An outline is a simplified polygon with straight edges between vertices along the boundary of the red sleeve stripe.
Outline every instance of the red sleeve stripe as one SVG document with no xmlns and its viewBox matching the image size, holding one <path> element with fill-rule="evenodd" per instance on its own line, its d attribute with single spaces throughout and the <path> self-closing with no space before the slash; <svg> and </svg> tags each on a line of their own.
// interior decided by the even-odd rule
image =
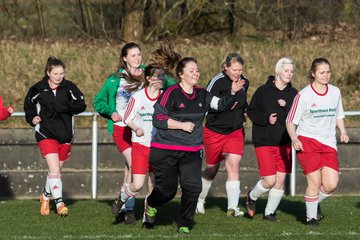
<svg viewBox="0 0 360 240">
<path fill-rule="evenodd" d="M 135 99 L 132 97 L 131 97 L 128 104 L 124 115 L 124 119 L 123 122 L 125 122 L 129 116 L 133 108 L 135 103 Z"/>
<path fill-rule="evenodd" d="M 168 118 L 170 117 L 164 114 L 157 114 L 156 117 L 157 120 L 162 121 L 170 119 Z"/>
<path fill-rule="evenodd" d="M 293 104 L 288 115 L 286 123 L 287 122 L 292 122 L 294 118 L 294 114 L 295 115 L 299 100 L 300 96 L 300 94 L 297 94 L 294 99 Z"/>
<path fill-rule="evenodd" d="M 161 106 L 166 106 L 166 104 L 168 100 L 170 94 L 173 90 L 178 88 L 178 84 L 175 84 L 171 86 L 164 92 L 161 100 L 160 103 Z"/>
</svg>

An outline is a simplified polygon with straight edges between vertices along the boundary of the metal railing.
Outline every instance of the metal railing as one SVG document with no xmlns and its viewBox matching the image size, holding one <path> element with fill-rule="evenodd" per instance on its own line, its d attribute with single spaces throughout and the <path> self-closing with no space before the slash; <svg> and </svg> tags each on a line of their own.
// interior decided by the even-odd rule
<svg viewBox="0 0 360 240">
<path fill-rule="evenodd" d="M 98 157 L 98 126 L 97 119 L 98 113 L 96 112 L 84 112 L 75 116 L 91 117 L 93 118 L 92 125 L 92 166 L 91 185 L 92 199 L 96 199 L 97 197 L 97 179 Z M 292 172 L 290 176 L 290 192 L 291 196 L 295 196 L 296 190 L 296 152 L 293 147 L 292 150 Z M 360 111 L 346 111 L 344 116 L 356 116 L 360 115 Z M 24 117 L 26 113 L 22 112 L 14 112 L 11 117 Z"/>
</svg>

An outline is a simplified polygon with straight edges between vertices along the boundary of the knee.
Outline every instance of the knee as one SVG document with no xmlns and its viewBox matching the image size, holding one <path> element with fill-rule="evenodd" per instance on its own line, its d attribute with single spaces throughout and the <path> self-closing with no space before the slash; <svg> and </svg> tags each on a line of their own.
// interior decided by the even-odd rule
<svg viewBox="0 0 360 240">
<path fill-rule="evenodd" d="M 217 173 L 217 169 L 213 168 L 209 168 L 207 167 L 202 173 L 202 177 L 208 180 L 213 180 L 215 177 Z"/>
<path fill-rule="evenodd" d="M 262 180 L 262 184 L 264 188 L 269 189 L 273 188 L 274 187 L 276 183 L 276 179 L 274 178 L 265 178 Z"/>
<path fill-rule="evenodd" d="M 189 182 L 185 182 L 181 185 L 182 193 L 183 197 L 185 197 L 189 199 L 193 199 L 197 201 L 198 198 L 202 190 L 202 187 L 201 182 L 197 183 Z"/>
<path fill-rule="evenodd" d="M 328 182 L 324 184 L 324 183 L 322 184 L 321 189 L 324 193 L 329 194 L 330 194 L 336 190 L 337 186 L 337 181 L 335 182 Z"/>
<path fill-rule="evenodd" d="M 131 190 L 135 192 L 139 192 L 142 188 L 144 184 L 145 183 L 133 182 L 132 185 L 132 189 Z"/>
</svg>

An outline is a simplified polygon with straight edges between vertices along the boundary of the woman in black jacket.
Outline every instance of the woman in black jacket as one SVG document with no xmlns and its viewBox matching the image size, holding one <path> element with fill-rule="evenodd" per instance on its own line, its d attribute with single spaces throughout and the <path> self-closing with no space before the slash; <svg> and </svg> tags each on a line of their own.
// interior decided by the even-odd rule
<svg viewBox="0 0 360 240">
<path fill-rule="evenodd" d="M 68 209 L 64 203 L 62 197 L 62 192 L 61 169 L 65 161 L 70 158 L 71 144 L 73 142 L 74 120 L 74 115 L 85 111 L 86 106 L 83 94 L 74 83 L 65 79 L 65 64 L 60 60 L 54 57 L 49 57 L 45 69 L 45 75 L 42 80 L 38 82 L 29 89 L 24 102 L 24 108 L 26 121 L 35 128 L 35 136 L 42 154 L 48 165 L 49 171 L 43 193 L 40 197 L 41 205 L 40 213 L 43 215 L 49 215 L 50 211 L 50 207 L 49 202 L 51 195 L 55 201 L 58 215 L 64 217 L 68 215 Z"/>
<path fill-rule="evenodd" d="M 256 201 L 264 193 L 268 192 L 268 199 L 264 215 L 264 220 L 276 221 L 275 212 L 279 204 L 284 193 L 283 189 L 286 173 L 291 173 L 291 140 L 286 130 L 285 120 L 290 110 L 293 100 L 297 93 L 297 90 L 293 88 L 291 84 L 294 74 L 295 66 L 291 58 L 281 58 L 277 63 L 275 69 L 275 76 L 269 76 L 267 82 L 256 90 L 247 109 L 247 113 L 253 124 L 252 133 L 252 138 L 254 145 L 261 179 L 257 183 L 252 190 L 247 193 L 246 206 L 247 216 L 252 219 L 255 213 Z"/>
</svg>

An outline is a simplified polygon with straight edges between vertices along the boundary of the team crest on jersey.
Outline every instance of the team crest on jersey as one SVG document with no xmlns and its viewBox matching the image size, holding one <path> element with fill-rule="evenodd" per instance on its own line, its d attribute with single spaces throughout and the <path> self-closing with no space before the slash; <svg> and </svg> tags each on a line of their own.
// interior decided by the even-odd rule
<svg viewBox="0 0 360 240">
<path fill-rule="evenodd" d="M 181 103 L 179 107 L 180 108 L 185 108 L 185 107 L 184 103 Z"/>
<path fill-rule="evenodd" d="M 145 110 L 145 107 L 143 106 L 142 105 L 141 110 Z"/>
<path fill-rule="evenodd" d="M 317 106 L 314 102 L 311 106 L 311 108 L 316 108 Z"/>
<path fill-rule="evenodd" d="M 199 103 L 199 107 L 202 107 L 202 103 Z"/>
</svg>

